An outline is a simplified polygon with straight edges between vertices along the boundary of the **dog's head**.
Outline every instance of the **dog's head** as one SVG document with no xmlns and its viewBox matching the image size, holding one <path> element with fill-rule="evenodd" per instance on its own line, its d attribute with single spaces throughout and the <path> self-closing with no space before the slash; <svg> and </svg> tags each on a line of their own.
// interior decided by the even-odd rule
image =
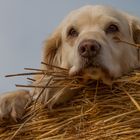
<svg viewBox="0 0 140 140">
<path fill-rule="evenodd" d="M 140 64 L 138 58 L 138 53 L 137 49 L 127 44 L 121 43 L 116 42 L 115 37 L 117 37 L 123 40 L 134 43 L 140 43 L 140 23 L 137 18 L 135 18 L 129 15 L 124 13 L 105 6 L 86 6 L 71 12 L 64 20 L 46 42 L 43 51 L 43 61 L 51 64 L 60 66 L 69 69 L 70 76 L 81 73 L 89 73 L 97 78 L 108 77 L 116 78 L 127 72 L 132 69 L 137 67 Z"/>
</svg>

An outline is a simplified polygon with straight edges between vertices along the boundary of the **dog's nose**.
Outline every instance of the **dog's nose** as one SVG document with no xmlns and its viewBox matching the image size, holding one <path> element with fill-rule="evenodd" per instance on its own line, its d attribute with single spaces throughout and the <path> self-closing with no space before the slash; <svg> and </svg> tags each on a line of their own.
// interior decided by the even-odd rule
<svg viewBox="0 0 140 140">
<path fill-rule="evenodd" d="M 83 57 L 94 57 L 95 56 L 99 53 L 101 46 L 96 40 L 89 39 L 91 40 L 85 40 L 80 43 L 78 48 L 79 54 Z"/>
</svg>

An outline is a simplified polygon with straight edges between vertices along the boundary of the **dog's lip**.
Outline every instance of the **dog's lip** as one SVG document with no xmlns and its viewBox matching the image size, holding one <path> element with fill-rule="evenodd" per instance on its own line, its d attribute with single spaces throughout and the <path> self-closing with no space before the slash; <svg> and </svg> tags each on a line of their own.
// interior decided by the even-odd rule
<svg viewBox="0 0 140 140">
<path fill-rule="evenodd" d="M 86 65 L 83 69 L 87 69 L 90 68 L 88 69 L 93 68 L 100 68 L 102 67 L 98 64 L 90 64 Z"/>
<path fill-rule="evenodd" d="M 104 74 L 105 72 L 105 76 L 106 75 L 112 79 L 112 75 L 111 77 L 109 70 L 104 66 L 99 64 L 93 65 L 95 64 L 89 64 L 85 66 L 75 70 L 74 71 L 69 73 L 71 77 L 72 76 L 80 76 L 84 75 L 85 71 L 91 70 L 91 71 L 96 69 L 100 69 Z"/>
<path fill-rule="evenodd" d="M 107 71 L 105 67 L 102 65 L 98 63 L 96 64 L 91 63 L 87 63 L 85 66 L 80 69 L 80 71 L 82 71 L 86 69 L 101 69 L 106 72 Z"/>
<path fill-rule="evenodd" d="M 86 69 L 87 70 L 91 69 L 89 70 L 94 69 L 101 69 L 106 73 L 108 73 L 106 69 L 98 64 L 94 65 L 89 63 L 90 64 L 85 65 L 85 66 L 75 70 L 76 71 L 70 72 L 70 76 L 75 76 L 79 75 L 82 76 Z"/>
</svg>

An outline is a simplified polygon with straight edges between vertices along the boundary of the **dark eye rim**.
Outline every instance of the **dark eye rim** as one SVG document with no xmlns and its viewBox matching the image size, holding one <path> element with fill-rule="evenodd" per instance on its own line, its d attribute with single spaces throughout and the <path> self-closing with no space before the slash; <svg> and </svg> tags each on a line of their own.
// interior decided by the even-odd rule
<svg viewBox="0 0 140 140">
<path fill-rule="evenodd" d="M 70 27 L 67 33 L 67 36 L 70 37 L 76 37 L 80 34 L 79 33 L 75 27 Z"/>
<path fill-rule="evenodd" d="M 120 30 L 118 25 L 114 24 L 110 24 L 105 30 L 105 31 L 107 34 L 110 33 L 115 33 L 120 31 L 118 30 Z"/>
</svg>

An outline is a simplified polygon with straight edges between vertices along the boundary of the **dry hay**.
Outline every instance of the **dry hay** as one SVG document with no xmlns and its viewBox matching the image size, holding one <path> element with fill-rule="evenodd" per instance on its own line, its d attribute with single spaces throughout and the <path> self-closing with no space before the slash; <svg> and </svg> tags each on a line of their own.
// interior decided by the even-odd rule
<svg viewBox="0 0 140 140">
<path fill-rule="evenodd" d="M 61 69 L 62 72 L 58 74 L 53 71 L 48 71 L 36 69 L 26 69 L 34 71 L 31 73 L 17 74 L 19 75 L 42 74 L 47 75 L 45 74 L 51 75 L 58 80 L 61 84 L 62 88 L 68 85 L 72 88 L 78 88 L 82 87 L 84 89 L 79 93 L 69 102 L 65 104 L 58 106 L 50 111 L 38 102 L 34 103 L 34 101 L 26 110 L 26 112 L 21 121 L 17 124 L 12 124 L 8 125 L 4 122 L 1 122 L 0 133 L 0 140 L 12 139 L 33 140 L 35 139 L 40 140 L 78 140 L 76 139 L 83 140 L 140 140 L 140 77 L 140 70 L 136 70 L 132 72 L 128 75 L 126 75 L 114 81 L 111 87 L 103 84 L 99 81 L 95 81 L 89 84 L 84 85 L 78 81 L 78 77 L 70 78 L 65 70 Z M 19 85 L 18 86 L 22 87 L 26 87 L 35 88 L 31 85 L 25 86 Z M 41 89 L 47 88 L 42 86 Z"/>
</svg>

